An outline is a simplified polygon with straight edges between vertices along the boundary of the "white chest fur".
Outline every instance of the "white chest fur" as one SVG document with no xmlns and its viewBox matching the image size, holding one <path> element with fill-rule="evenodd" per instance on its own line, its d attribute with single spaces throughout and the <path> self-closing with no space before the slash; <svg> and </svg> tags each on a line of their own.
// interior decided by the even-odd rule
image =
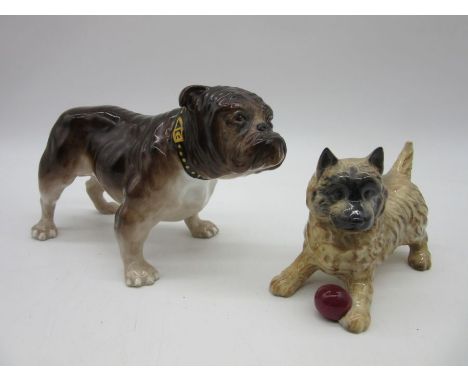
<svg viewBox="0 0 468 382">
<path fill-rule="evenodd" d="M 167 202 L 165 201 L 164 205 L 158 212 L 158 218 L 162 221 L 177 221 L 185 219 L 196 214 L 204 208 L 208 202 L 214 190 L 217 180 L 202 180 L 189 177 L 182 169 L 175 179 L 168 184 L 166 192 L 167 198 Z"/>
</svg>

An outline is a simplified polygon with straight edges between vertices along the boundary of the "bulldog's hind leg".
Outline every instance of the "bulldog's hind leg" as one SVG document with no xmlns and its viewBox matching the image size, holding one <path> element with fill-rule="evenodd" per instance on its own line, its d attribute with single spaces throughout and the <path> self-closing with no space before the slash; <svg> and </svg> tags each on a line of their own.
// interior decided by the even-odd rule
<svg viewBox="0 0 468 382">
<path fill-rule="evenodd" d="M 151 229 L 157 222 L 150 218 L 144 208 L 131 207 L 131 203 L 127 200 L 119 207 L 115 217 L 115 230 L 118 241 L 123 262 L 124 262 L 124 273 L 127 286 L 134 287 L 138 287 L 146 285 L 152 285 L 159 277 L 157 270 L 143 258 L 143 249 L 144 243 Z"/>
<path fill-rule="evenodd" d="M 428 248 L 427 243 L 427 237 L 421 242 L 409 244 L 410 252 L 408 258 L 408 264 L 414 269 L 420 271 L 424 271 L 430 269 L 431 265 L 431 254 Z"/>
<path fill-rule="evenodd" d="M 280 273 L 280 274 L 273 278 L 270 284 L 270 290 L 273 295 L 284 297 L 288 297 L 294 294 L 318 268 L 311 261 L 311 255 L 307 250 L 303 250 L 303 252 L 295 259 L 293 263 Z"/>
<path fill-rule="evenodd" d="M 56 203 L 64 189 L 74 181 L 76 175 L 70 174 L 66 175 L 62 173 L 47 172 L 46 174 L 41 174 L 40 170 L 39 181 L 39 187 L 41 196 L 40 201 L 42 213 L 41 218 L 38 223 L 32 227 L 31 232 L 32 237 L 38 240 L 43 241 L 57 236 L 57 229 L 54 222 L 54 215 Z"/>
<path fill-rule="evenodd" d="M 115 214 L 119 207 L 119 203 L 111 202 L 106 201 L 103 195 L 104 189 L 96 178 L 93 175 L 86 183 L 86 190 L 91 200 L 98 211 L 103 214 Z"/>
<path fill-rule="evenodd" d="M 187 226 L 193 237 L 198 238 L 210 238 L 216 235 L 219 231 L 218 227 L 213 223 L 209 221 L 200 219 L 198 214 L 196 214 L 184 220 Z"/>
<path fill-rule="evenodd" d="M 57 121 L 51 131 L 48 142 L 39 164 L 39 185 L 42 214 L 40 221 L 32 227 L 31 231 L 32 237 L 41 240 L 46 240 L 57 236 L 57 229 L 54 223 L 54 214 L 56 203 L 65 188 L 72 183 L 77 176 L 92 175 L 92 168 L 90 161 L 85 152 L 83 139 L 80 135 L 82 130 L 78 128 L 72 129 L 70 123 L 71 120 L 69 115 L 64 113 Z"/>
</svg>

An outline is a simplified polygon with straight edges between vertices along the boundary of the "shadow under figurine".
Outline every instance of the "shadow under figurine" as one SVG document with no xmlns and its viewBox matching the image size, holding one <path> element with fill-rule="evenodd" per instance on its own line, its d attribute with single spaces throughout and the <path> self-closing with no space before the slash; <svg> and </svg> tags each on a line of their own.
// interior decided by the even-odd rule
<svg viewBox="0 0 468 382">
<path fill-rule="evenodd" d="M 216 224 L 200 219 L 198 214 L 208 202 L 218 178 L 233 178 L 279 167 L 284 159 L 287 150 L 283 138 L 272 130 L 273 110 L 258 96 L 240 88 L 221 86 L 210 87 L 194 85 L 183 89 L 179 98 L 180 108 L 155 116 L 141 115 L 115 106 L 84 107 L 72 109 L 63 113 L 53 127 L 39 166 L 39 187 L 41 196 L 42 218 L 32 229 L 32 236 L 40 241 L 57 237 L 57 229 L 53 221 L 55 205 L 63 190 L 78 176 L 91 176 L 86 185 L 87 192 L 98 211 L 105 214 L 115 214 L 115 229 L 125 270 L 126 285 L 136 287 L 153 284 L 158 278 L 157 270 L 143 258 L 143 245 L 152 227 L 161 221 L 175 221 L 184 220 L 192 235 L 197 238 L 210 238 L 218 232 Z M 103 198 L 104 190 L 118 203 L 108 202 Z"/>
<path fill-rule="evenodd" d="M 319 160 L 316 172 L 308 184 L 306 203 L 310 211 L 309 218 L 304 234 L 305 238 L 302 252 L 293 263 L 271 281 L 270 290 L 274 295 L 288 297 L 295 293 L 315 271 L 319 270 L 338 277 L 343 281 L 352 298 L 352 308 L 339 321 L 343 327 L 352 332 L 357 333 L 365 331 L 370 323 L 370 308 L 373 290 L 372 286 L 375 267 L 379 264 L 400 245 L 409 245 L 410 249 L 408 263 L 414 269 L 421 271 L 429 269 L 431 265 L 431 256 L 427 246 L 426 228 L 428 209 L 418 188 L 411 181 L 413 150 L 412 142 L 406 144 L 392 168 L 386 175 L 382 175 L 384 158 L 382 148 L 377 148 L 368 157 L 361 159 L 344 159 L 338 160 L 327 147 L 323 152 Z"/>
</svg>

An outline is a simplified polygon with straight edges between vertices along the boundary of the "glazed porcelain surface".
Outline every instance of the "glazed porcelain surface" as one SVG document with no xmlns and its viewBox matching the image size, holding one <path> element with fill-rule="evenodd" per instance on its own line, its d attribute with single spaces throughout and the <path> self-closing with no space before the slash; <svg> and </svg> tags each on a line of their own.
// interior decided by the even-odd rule
<svg viewBox="0 0 468 382">
<path fill-rule="evenodd" d="M 98 211 L 104 214 L 115 214 L 115 229 L 125 270 L 125 279 L 128 286 L 152 285 L 158 278 L 158 271 L 143 258 L 143 245 L 151 229 L 159 222 L 184 220 L 193 237 L 210 238 L 217 234 L 218 228 L 213 222 L 200 219 L 199 213 L 207 204 L 219 178 L 232 178 L 274 169 L 280 166 L 286 156 L 286 145 L 282 137 L 272 130 L 273 111 L 259 96 L 246 90 L 234 87 L 193 85 L 182 90 L 179 99 L 180 108 L 154 116 L 143 115 L 115 106 L 81 107 L 63 112 L 53 127 L 39 165 L 39 187 L 41 198 L 42 218 L 31 230 L 32 238 L 43 241 L 57 236 L 54 215 L 56 203 L 64 189 L 78 176 L 91 176 L 86 185 L 87 192 Z M 105 190 L 116 202 L 107 202 L 103 196 Z"/>
<path fill-rule="evenodd" d="M 352 308 L 339 321 L 344 328 L 355 333 L 363 332 L 369 327 L 374 273 L 377 266 L 393 253 L 398 246 L 408 245 L 410 249 L 408 263 L 413 269 L 421 271 L 429 269 L 431 265 L 431 255 L 427 246 L 427 237 L 426 230 L 428 209 L 421 193 L 416 185 L 411 182 L 411 175 L 413 155 L 413 145 L 408 141 L 393 166 L 387 174 L 383 175 L 383 148 L 375 149 L 368 157 L 357 159 L 338 159 L 328 148 L 324 150 L 319 160 L 316 171 L 309 183 L 307 190 L 307 205 L 310 211 L 307 225 L 304 234 L 303 250 L 293 263 L 271 281 L 270 290 L 274 295 L 288 297 L 295 293 L 314 272 L 319 270 L 338 277 L 343 281 L 352 298 Z"/>
</svg>

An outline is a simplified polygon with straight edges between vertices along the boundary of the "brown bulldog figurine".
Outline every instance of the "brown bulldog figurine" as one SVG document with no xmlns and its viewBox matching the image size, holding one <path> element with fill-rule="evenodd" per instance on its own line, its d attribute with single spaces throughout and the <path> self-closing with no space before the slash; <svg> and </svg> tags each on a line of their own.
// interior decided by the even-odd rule
<svg viewBox="0 0 468 382">
<path fill-rule="evenodd" d="M 57 229 L 53 221 L 55 205 L 63 190 L 78 176 L 91 176 L 86 185 L 87 192 L 98 211 L 105 214 L 115 214 L 115 229 L 125 269 L 126 285 L 136 287 L 153 284 L 158 278 L 158 272 L 143 258 L 143 245 L 152 227 L 159 222 L 184 220 L 192 235 L 198 238 L 210 238 L 218 232 L 216 225 L 209 221 L 201 220 L 198 214 L 207 204 L 218 178 L 233 178 L 279 167 L 285 158 L 286 146 L 281 136 L 272 131 L 273 110 L 258 96 L 240 88 L 221 86 L 190 86 L 182 90 L 179 99 L 180 108 L 155 116 L 141 115 L 115 106 L 85 107 L 72 109 L 63 113 L 53 127 L 39 166 L 39 186 L 41 197 L 42 218 L 31 230 L 33 238 L 46 240 L 57 236 Z M 119 204 L 103 199 L 104 190 Z"/>
<path fill-rule="evenodd" d="M 383 176 L 383 151 L 380 147 L 364 159 L 337 159 L 328 148 L 324 150 L 319 160 L 316 172 L 308 184 L 306 203 L 310 211 L 309 218 L 304 234 L 305 238 L 302 252 L 293 263 L 271 281 L 270 290 L 274 295 L 288 297 L 295 293 L 314 272 L 319 270 L 338 277 L 344 282 L 353 300 L 352 307 L 339 322 L 349 331 L 358 333 L 366 330 L 370 323 L 370 307 L 373 290 L 372 284 L 375 268 L 400 245 L 409 245 L 410 249 L 408 263 L 414 269 L 421 271 L 429 269 L 431 265 L 431 256 L 427 246 L 426 226 L 428 209 L 418 188 L 411 181 L 413 150 L 412 143 L 407 143 L 390 171 Z"/>
</svg>

